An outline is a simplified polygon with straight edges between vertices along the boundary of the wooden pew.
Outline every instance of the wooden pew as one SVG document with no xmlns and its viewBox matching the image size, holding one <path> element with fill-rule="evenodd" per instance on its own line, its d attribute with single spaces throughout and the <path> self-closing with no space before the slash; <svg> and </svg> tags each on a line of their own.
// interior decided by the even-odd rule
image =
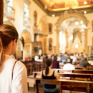
<svg viewBox="0 0 93 93">
<path fill-rule="evenodd" d="M 77 92 L 81 86 L 81 88 L 85 88 L 87 92 L 88 93 L 89 93 L 89 89 L 92 88 L 93 88 L 93 82 L 89 81 L 83 81 L 69 80 L 60 79 L 56 80 L 58 79 L 53 80 L 52 78 L 52 80 L 50 79 L 51 80 L 47 79 L 35 78 L 27 77 L 33 79 L 36 81 L 36 88 L 35 86 L 36 90 L 36 93 L 40 93 L 39 92 L 38 84 L 41 83 L 42 84 L 46 84 L 59 85 L 60 87 L 60 92 L 58 93 L 62 93 L 62 90 L 65 90 L 64 85 L 66 87 L 70 87 L 69 91 L 70 90 L 73 91 L 74 87 L 77 87 Z"/>
<path fill-rule="evenodd" d="M 41 62 L 29 61 L 22 61 L 22 63 L 26 66 L 27 70 L 27 74 L 30 75 L 35 71 L 40 71 L 44 69 L 45 67 L 45 63 Z"/>
<path fill-rule="evenodd" d="M 85 70 L 81 69 L 69 70 L 57 69 L 52 69 L 58 72 L 58 73 L 62 72 L 61 73 L 67 72 L 74 73 L 84 73 L 89 74 L 93 74 L 93 70 Z"/>
<path fill-rule="evenodd" d="M 84 79 L 92 81 L 93 75 L 93 74 L 80 73 L 71 73 L 67 72 L 69 73 L 58 73 L 58 76 L 61 80 L 63 77 L 69 77 L 70 80 L 74 79 L 77 80 L 84 80 Z M 41 72 L 39 71 L 35 72 L 33 72 L 34 77 L 36 77 L 36 75 L 40 75 Z M 67 78 L 65 78 L 65 79 L 66 79 Z"/>
<path fill-rule="evenodd" d="M 59 73 L 58 76 L 59 74 L 59 78 L 66 77 L 70 77 L 70 80 L 75 78 L 82 78 L 82 81 L 85 77 L 88 81 L 89 78 L 91 82 L 92 81 L 93 75 L 93 74 L 89 74 L 81 73 Z M 77 80 L 78 80 L 79 79 L 77 79 Z"/>
<path fill-rule="evenodd" d="M 72 73 L 84 73 L 89 74 L 93 74 L 93 70 L 76 70 L 78 69 L 74 70 L 73 69 Z"/>
</svg>

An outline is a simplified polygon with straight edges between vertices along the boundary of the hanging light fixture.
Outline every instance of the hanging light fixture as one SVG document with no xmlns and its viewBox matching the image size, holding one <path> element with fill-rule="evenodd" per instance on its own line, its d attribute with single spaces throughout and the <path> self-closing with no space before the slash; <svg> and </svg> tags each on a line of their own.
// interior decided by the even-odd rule
<svg viewBox="0 0 93 93">
<path fill-rule="evenodd" d="M 86 0 L 85 2 L 84 0 L 84 4 L 87 4 Z"/>
<path fill-rule="evenodd" d="M 84 11 L 84 15 L 85 14 L 88 12 Z"/>
<path fill-rule="evenodd" d="M 52 17 L 55 17 L 55 14 L 52 14 Z"/>
</svg>

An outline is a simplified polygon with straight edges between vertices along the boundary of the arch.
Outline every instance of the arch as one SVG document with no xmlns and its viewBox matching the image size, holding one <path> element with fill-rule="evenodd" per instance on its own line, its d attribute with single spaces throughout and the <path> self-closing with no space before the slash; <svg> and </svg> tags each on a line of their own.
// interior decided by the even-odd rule
<svg viewBox="0 0 93 93">
<path fill-rule="evenodd" d="M 64 23 L 64 21 L 71 18 L 78 18 L 78 19 L 82 20 L 84 25 L 87 27 L 88 26 L 88 21 L 87 18 L 84 15 L 83 13 L 80 13 L 79 11 L 76 10 L 72 10 L 72 9 L 69 10 L 64 12 L 64 13 L 61 14 L 61 16 L 58 19 L 55 25 L 56 25 L 56 30 L 57 32 L 59 34 L 60 31 L 65 31 L 65 33 L 67 33 L 67 29 L 66 30 L 62 29 L 62 23 Z M 71 43 L 74 43 L 71 41 L 71 43 L 67 43 L 68 47 L 66 47 L 66 51 L 71 52 L 71 49 L 73 50 L 74 49 L 72 45 L 70 46 Z M 87 50 L 87 48 L 86 45 L 85 45 L 86 43 L 85 42 L 87 42 L 87 37 L 83 37 L 84 42 L 82 43 L 83 45 L 82 47 L 83 47 L 82 50 L 83 51 L 83 48 L 86 50 Z M 87 32 L 85 28 L 85 32 L 82 32 L 82 35 L 85 36 L 87 35 Z M 69 32 L 66 37 L 68 38 L 68 36 L 72 33 L 69 31 Z M 57 35 L 57 43 L 59 39 L 59 35 Z M 76 27 L 75 28 L 73 28 L 73 30 L 77 30 Z M 66 42 L 69 42 L 66 40 Z M 59 46 L 58 46 L 58 49 L 59 49 Z M 58 45 L 60 44 L 58 43 Z M 59 50 L 57 52 L 59 52 Z M 79 34 L 80 32 L 78 33 Z M 83 35 L 84 34 L 84 35 Z M 80 35 L 79 35 L 80 36 Z M 81 38 L 81 37 L 80 37 Z M 79 40 L 79 39 L 78 39 Z M 81 39 L 80 39 L 81 40 Z M 73 44 L 74 45 L 74 44 Z M 72 47 L 72 48 L 71 48 Z"/>
<path fill-rule="evenodd" d="M 46 15 L 42 16 L 39 22 L 39 28 L 41 25 L 42 29 L 43 34 L 48 34 L 48 24 L 46 16 L 44 16 Z"/>
<path fill-rule="evenodd" d="M 72 17 L 78 18 L 82 20 L 86 26 L 88 25 L 88 21 L 86 17 L 85 18 L 84 14 L 79 12 L 80 11 L 70 9 L 69 11 L 65 11 L 64 14 L 63 12 L 57 21 L 56 24 L 57 30 L 58 30 L 63 21 L 69 18 L 74 18 Z"/>
<path fill-rule="evenodd" d="M 30 32 L 26 29 L 24 29 L 21 35 L 21 37 L 23 37 L 25 42 L 31 42 L 31 36 Z"/>
</svg>

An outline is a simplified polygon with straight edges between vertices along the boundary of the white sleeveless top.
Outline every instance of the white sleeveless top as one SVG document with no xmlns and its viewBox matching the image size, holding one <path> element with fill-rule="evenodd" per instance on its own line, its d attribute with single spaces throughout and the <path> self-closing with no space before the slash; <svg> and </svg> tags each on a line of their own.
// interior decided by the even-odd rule
<svg viewBox="0 0 93 93">
<path fill-rule="evenodd" d="M 4 62 L 0 68 L 0 93 L 28 93 L 27 88 L 27 73 L 26 68 L 23 63 L 22 63 L 18 61 L 15 65 L 13 72 L 13 80 L 12 77 L 12 72 L 13 66 L 16 60 L 14 58 L 10 57 L 9 58 L 9 59 Z"/>
</svg>

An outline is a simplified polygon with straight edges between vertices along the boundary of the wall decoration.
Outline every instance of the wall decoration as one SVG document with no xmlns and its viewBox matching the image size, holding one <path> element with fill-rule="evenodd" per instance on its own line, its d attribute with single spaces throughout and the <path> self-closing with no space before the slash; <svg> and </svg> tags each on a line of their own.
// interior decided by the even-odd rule
<svg viewBox="0 0 93 93">
<path fill-rule="evenodd" d="M 37 27 L 37 13 L 38 12 L 34 11 L 34 26 Z"/>
<path fill-rule="evenodd" d="M 34 47 L 34 52 L 37 53 L 38 51 L 38 47 Z"/>
<path fill-rule="evenodd" d="M 49 30 L 49 34 L 52 34 L 52 29 L 53 27 L 51 23 L 48 24 Z"/>
<path fill-rule="evenodd" d="M 52 38 L 49 38 L 49 50 L 52 50 Z"/>
</svg>

